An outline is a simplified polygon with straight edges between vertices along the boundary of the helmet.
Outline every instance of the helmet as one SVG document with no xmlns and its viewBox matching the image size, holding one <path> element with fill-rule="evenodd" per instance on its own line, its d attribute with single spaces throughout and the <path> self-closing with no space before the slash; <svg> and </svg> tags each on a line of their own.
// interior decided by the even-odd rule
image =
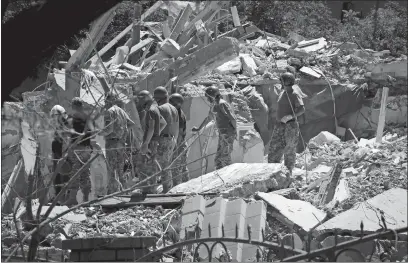
<svg viewBox="0 0 408 263">
<path fill-rule="evenodd" d="M 56 105 L 51 109 L 50 114 L 52 116 L 58 115 L 62 115 L 66 114 L 66 113 L 65 109 L 62 106 L 58 105 Z"/>
<path fill-rule="evenodd" d="M 214 98 L 218 95 L 220 95 L 219 89 L 217 87 L 213 86 L 209 87 L 205 90 L 205 95 L 206 97 L 210 97 Z"/>
<path fill-rule="evenodd" d="M 154 95 L 153 95 L 156 100 L 156 98 L 159 99 L 163 99 L 168 97 L 168 94 L 167 89 L 161 86 L 157 87 L 154 91 Z"/>
<path fill-rule="evenodd" d="M 172 104 L 175 104 L 176 103 L 181 105 L 182 103 L 183 105 L 184 99 L 182 95 L 178 93 L 176 93 L 172 94 L 169 98 L 169 102 Z"/>
<path fill-rule="evenodd" d="M 295 84 L 295 78 L 293 74 L 289 72 L 286 72 L 281 75 L 280 80 L 284 83 L 291 86 Z"/>
</svg>

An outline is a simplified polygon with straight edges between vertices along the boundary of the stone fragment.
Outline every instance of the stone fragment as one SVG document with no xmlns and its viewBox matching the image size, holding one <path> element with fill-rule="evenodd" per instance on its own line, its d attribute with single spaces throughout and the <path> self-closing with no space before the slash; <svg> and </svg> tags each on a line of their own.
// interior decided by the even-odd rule
<svg viewBox="0 0 408 263">
<path fill-rule="evenodd" d="M 393 188 L 364 202 L 358 203 L 348 210 L 329 220 L 315 229 L 313 235 L 317 236 L 324 233 L 336 230 L 340 233 L 345 232 L 353 234 L 360 234 L 360 224 L 363 222 L 365 234 L 372 233 L 378 230 L 382 229 L 381 215 L 380 211 L 383 211 L 385 220 L 388 229 L 395 229 L 405 227 L 407 226 L 407 190 L 400 188 Z"/>
<path fill-rule="evenodd" d="M 311 76 L 319 79 L 322 76 L 314 70 L 308 67 L 303 67 L 300 69 L 300 73 L 301 72 L 309 76 Z"/>
<path fill-rule="evenodd" d="M 276 63 L 277 69 L 280 71 L 285 72 L 286 68 L 288 65 L 288 61 L 286 60 L 277 60 Z"/>
<path fill-rule="evenodd" d="M 121 46 L 116 49 L 116 52 L 113 59 L 111 64 L 114 65 L 119 65 L 127 61 L 127 56 L 129 52 L 129 47 L 125 46 Z"/>
<path fill-rule="evenodd" d="M 170 193 L 174 193 L 181 192 L 186 193 L 212 191 L 218 191 L 223 193 L 224 197 L 234 196 L 245 197 L 251 196 L 258 191 L 266 192 L 270 189 L 280 189 L 284 188 L 287 181 L 288 171 L 284 165 L 272 163 L 235 163 L 216 171 L 212 172 L 178 185 L 170 190 Z"/>
<path fill-rule="evenodd" d="M 242 67 L 244 75 L 251 77 L 255 76 L 256 75 L 256 71 L 258 68 L 254 60 L 250 55 L 246 54 L 240 54 L 241 64 L 242 62 Z"/>
<path fill-rule="evenodd" d="M 287 55 L 290 56 L 297 58 L 303 58 L 309 56 L 309 53 L 305 51 L 298 49 L 288 49 L 286 52 Z"/>
<path fill-rule="evenodd" d="M 232 60 L 225 63 L 214 70 L 214 72 L 221 74 L 234 74 L 240 72 L 242 68 L 242 64 L 240 58 L 238 57 Z"/>
<path fill-rule="evenodd" d="M 327 46 L 327 41 L 323 37 L 318 39 L 305 41 L 305 40 L 298 43 L 298 46 L 300 46 L 302 51 L 311 52 L 315 52 Z M 315 44 L 308 45 L 308 43 L 315 43 L 316 41 L 317 40 L 319 41 Z M 308 46 L 305 46 L 306 45 Z M 305 47 L 302 47 L 303 46 Z"/>
<path fill-rule="evenodd" d="M 343 172 L 346 177 L 350 177 L 358 175 L 358 171 L 354 168 L 352 167 L 348 167 L 350 168 L 343 169 Z"/>
<path fill-rule="evenodd" d="M 256 195 L 266 202 L 276 210 L 272 212 L 272 216 L 276 217 L 279 221 L 292 228 L 295 224 L 303 230 L 307 232 L 315 226 L 320 222 L 326 217 L 326 213 L 314 207 L 314 206 L 307 202 L 299 200 L 289 200 L 284 197 L 277 194 L 271 193 L 264 193 L 260 192 Z"/>
<path fill-rule="evenodd" d="M 340 142 L 340 139 L 336 136 L 326 131 L 322 131 L 316 136 L 311 139 L 310 139 L 309 143 L 311 143 L 317 146 L 322 146 L 325 144 L 330 144 L 334 142 Z"/>
<path fill-rule="evenodd" d="M 350 190 L 348 186 L 348 183 L 346 179 L 340 179 L 340 180 L 335 190 L 335 192 L 333 198 L 327 205 L 327 207 L 333 207 L 338 203 L 340 203 L 350 198 Z"/>
</svg>

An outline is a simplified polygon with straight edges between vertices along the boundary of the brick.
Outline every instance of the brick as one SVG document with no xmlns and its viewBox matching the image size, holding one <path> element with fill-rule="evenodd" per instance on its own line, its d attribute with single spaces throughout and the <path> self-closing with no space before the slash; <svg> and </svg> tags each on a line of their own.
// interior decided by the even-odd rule
<svg viewBox="0 0 408 263">
<path fill-rule="evenodd" d="M 80 260 L 81 262 L 88 261 L 115 261 L 116 259 L 116 250 L 93 250 L 91 251 L 81 251 L 80 254 Z"/>
<path fill-rule="evenodd" d="M 182 213 L 183 215 L 197 211 L 201 212 L 204 216 L 205 211 L 205 207 L 206 201 L 201 195 L 195 195 L 194 197 L 186 199 L 183 205 L 182 209 Z"/>
<path fill-rule="evenodd" d="M 244 215 L 240 214 L 236 214 L 234 215 L 230 215 L 225 217 L 224 224 L 224 230 L 227 231 L 231 230 L 235 230 L 237 224 L 239 229 L 245 228 L 245 219 Z"/>
<path fill-rule="evenodd" d="M 72 262 L 76 262 L 80 261 L 80 252 L 78 251 L 71 251 L 70 254 L 69 261 Z"/>
<path fill-rule="evenodd" d="M 62 243 L 62 249 L 72 249 L 70 250 L 81 249 L 82 247 L 82 239 L 70 239 L 68 240 L 63 240 Z"/>
<path fill-rule="evenodd" d="M 242 199 L 236 199 L 232 201 L 228 201 L 226 204 L 226 216 L 238 214 L 242 214 L 245 218 L 247 206 L 246 202 Z"/>
<path fill-rule="evenodd" d="M 210 214 L 225 210 L 227 201 L 223 198 L 222 197 L 219 197 L 209 200 L 206 201 L 205 211 L 205 215 L 208 214 Z"/>
<path fill-rule="evenodd" d="M 117 260 L 135 261 L 136 260 L 140 258 L 149 253 L 149 250 L 145 248 L 146 249 L 133 249 L 117 250 L 116 259 Z"/>
<path fill-rule="evenodd" d="M 257 202 L 252 202 L 247 204 L 246 217 L 247 218 L 253 217 L 255 216 L 262 215 L 265 219 L 266 217 L 266 207 L 264 202 L 262 201 L 255 201 Z"/>
</svg>

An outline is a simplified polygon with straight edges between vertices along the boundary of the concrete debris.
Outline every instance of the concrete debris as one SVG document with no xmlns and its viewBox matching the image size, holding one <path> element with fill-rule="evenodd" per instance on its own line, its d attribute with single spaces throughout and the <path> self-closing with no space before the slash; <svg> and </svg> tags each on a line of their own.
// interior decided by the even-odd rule
<svg viewBox="0 0 408 263">
<path fill-rule="evenodd" d="M 211 225 L 212 236 L 220 236 L 223 224 L 226 236 L 235 237 L 238 225 L 238 238 L 248 238 L 245 224 L 252 224 L 252 240 L 262 240 L 262 229 L 268 234 L 278 230 L 284 243 L 298 249 L 304 249 L 305 233 L 321 223 L 313 232 L 312 250 L 333 245 L 334 238 L 326 236 L 335 230 L 346 235 L 359 234 L 361 220 L 366 234 L 385 228 L 378 219 L 383 213 L 388 229 L 406 226 L 407 188 L 407 131 L 406 124 L 408 100 L 406 95 L 407 77 L 407 59 L 406 55 L 392 56 L 388 50 L 378 51 L 360 49 L 359 45 L 353 42 L 338 43 L 321 38 L 307 39 L 292 31 L 286 39 L 260 30 L 250 23 L 242 24 L 233 7 L 234 29 L 220 35 L 216 29 L 215 14 L 228 19 L 229 10 L 222 1 L 214 1 L 209 4 L 178 1 L 163 4 L 159 1 L 140 17 L 142 21 L 159 7 L 168 10 L 169 18 L 166 22 L 141 22 L 139 39 L 129 38 L 125 45 L 117 47 L 114 57 L 107 58 L 105 54 L 132 30 L 137 30 L 131 24 L 98 53 L 105 60 L 102 65 L 96 55 L 88 61 L 71 50 L 69 54 L 85 66 L 74 72 L 69 63 L 59 63 L 66 68 L 52 69 L 46 89 L 23 93 L 23 103 L 4 103 L 2 115 L 2 179 L 19 185 L 13 188 L 16 193 L 7 199 L 25 195 L 27 175 L 39 171 L 45 180 L 35 181 L 38 193 L 51 178 L 52 165 L 51 142 L 54 131 L 48 121 L 49 111 L 57 103 L 71 112 L 71 99 L 78 95 L 84 100 L 86 109 L 100 111 L 105 105 L 104 94 L 113 87 L 120 96 L 135 126 L 131 131 L 136 142 L 133 150 L 139 151 L 144 112 L 139 110 L 133 96 L 141 89 L 152 90 L 158 86 L 165 86 L 169 91 L 182 93 L 184 97 L 183 109 L 187 123 L 187 160 L 191 180 L 174 187 L 169 193 L 192 193 L 215 192 L 219 197 L 207 199 L 197 194 L 186 199 L 181 209 L 168 210 L 138 206 L 107 213 L 98 207 L 80 208 L 45 226 L 41 233 L 40 254 L 58 261 L 68 257 L 67 250 L 61 250 L 62 242 L 72 238 L 116 236 L 152 236 L 158 239 L 157 248 L 193 237 L 201 230 L 202 237 L 209 234 L 206 228 Z M 276 95 L 273 88 L 280 86 L 280 74 L 292 70 L 296 76 L 296 83 L 307 96 L 304 100 L 306 111 L 299 122 L 302 134 L 296 166 L 291 176 L 284 164 L 268 164 L 265 157 L 276 119 Z M 216 171 L 214 161 L 219 138 L 213 122 L 209 122 L 200 135 L 192 133 L 191 127 L 198 127 L 211 108 L 204 95 L 204 88 L 211 85 L 218 85 L 223 98 L 230 103 L 237 117 L 237 137 L 233 144 L 232 164 Z M 91 199 L 106 195 L 108 180 L 104 137 L 98 135 L 92 142 L 93 151 L 103 152 L 91 165 Z M 26 236 L 29 226 L 24 205 L 18 210 L 16 226 L 11 215 L 2 214 L 2 252 L 6 253 L 18 244 L 17 231 Z M 387 101 L 385 133 L 381 144 L 374 143 L 381 98 L 380 88 L 391 87 Z M 249 260 L 256 254 L 256 246 L 227 244 L 234 261 Z M 402 260 L 406 253 L 407 243 L 400 241 L 391 256 L 392 260 Z M 165 262 L 193 257 L 178 250 L 166 256 Z M 339 257 L 343 260 L 364 261 L 357 254 L 348 251 Z M 371 253 L 372 242 L 354 246 L 366 256 Z M 127 188 L 141 180 L 128 170 Z M 49 218 L 68 210 L 67 206 L 55 206 Z M 338 124 L 349 129 L 339 137 L 335 136 Z M 19 169 L 18 180 L 8 180 L 15 167 Z M 83 43 L 78 50 L 85 54 L 94 52 Z M 218 245 L 214 254 L 219 258 L 226 257 Z M 104 118 L 94 118 L 96 126 L 103 127 Z M 338 242 L 354 239 L 350 236 L 338 236 Z M 48 193 L 47 202 L 56 195 L 52 188 Z M 377 248 L 374 256 L 379 258 L 383 250 Z M 207 255 L 199 250 L 200 258 L 206 261 Z M 380 239 L 382 248 L 391 245 Z M 83 202 L 80 190 L 77 195 L 78 202 Z M 11 214 L 13 201 L 5 211 Z M 41 216 L 49 206 L 45 203 L 41 211 Z M 39 202 L 33 202 L 34 215 Z M 36 161 L 37 152 L 43 157 Z M 184 197 L 178 196 L 178 205 Z"/>
<path fill-rule="evenodd" d="M 208 191 L 216 191 L 221 193 L 225 197 L 233 196 L 242 197 L 248 197 L 259 191 L 264 192 L 274 188 L 276 190 L 284 188 L 287 182 L 288 170 L 282 164 L 264 163 L 259 163 L 255 164 L 247 163 L 235 163 L 219 170 L 215 171 L 181 184 L 171 189 L 169 193 L 176 193 L 180 192 L 187 193 L 198 193 Z"/>
<path fill-rule="evenodd" d="M 329 132 L 325 131 L 323 131 L 318 134 L 318 135 L 311 139 L 310 138 L 309 144 L 313 144 L 315 146 L 322 146 L 325 144 L 330 144 L 336 142 L 340 142 L 340 139 L 334 135 Z"/>
<path fill-rule="evenodd" d="M 242 68 L 242 64 L 240 59 L 239 57 L 225 63 L 214 70 L 215 73 L 224 74 L 234 74 L 240 72 Z"/>
<path fill-rule="evenodd" d="M 300 200 L 290 200 L 280 195 L 272 193 L 266 193 L 258 192 L 256 196 L 263 200 L 276 211 L 272 212 L 272 216 L 276 217 L 279 221 L 283 223 L 292 228 L 295 225 L 304 231 L 303 233 L 307 232 L 310 230 L 320 222 L 324 220 L 326 216 L 326 213 L 316 208 L 311 204 L 307 202 Z"/>
<path fill-rule="evenodd" d="M 314 230 L 314 235 L 317 236 L 327 232 L 340 231 L 337 233 L 345 232 L 358 235 L 361 233 L 360 223 L 363 222 L 364 226 L 364 233 L 373 233 L 383 228 L 381 220 L 381 215 L 383 215 L 388 229 L 394 229 L 401 228 L 407 225 L 407 189 L 395 188 L 389 190 L 366 201 L 365 202 L 357 203 L 350 209 L 338 215 L 319 226 Z"/>
</svg>

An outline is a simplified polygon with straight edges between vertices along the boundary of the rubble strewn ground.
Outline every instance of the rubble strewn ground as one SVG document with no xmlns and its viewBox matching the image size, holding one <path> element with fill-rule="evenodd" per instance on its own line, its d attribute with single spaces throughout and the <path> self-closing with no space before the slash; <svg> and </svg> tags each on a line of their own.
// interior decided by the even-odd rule
<svg viewBox="0 0 408 263">
<path fill-rule="evenodd" d="M 204 88 L 213 84 L 221 88 L 221 93 L 232 105 L 237 117 L 239 127 L 246 127 L 238 137 L 237 147 L 232 155 L 235 163 L 216 171 L 207 157 L 205 173 L 199 163 L 197 170 L 200 176 L 173 188 L 170 193 L 194 193 L 213 192 L 225 199 L 235 200 L 241 198 L 249 204 L 254 199 L 263 200 L 267 207 L 265 229 L 267 240 L 277 241 L 270 236 L 276 233 L 290 241 L 288 234 L 297 233 L 296 249 L 305 249 L 306 236 L 317 223 L 331 222 L 333 229 L 338 229 L 336 220 L 345 212 L 351 211 L 356 204 L 364 204 L 380 195 L 405 193 L 408 188 L 407 173 L 407 128 L 405 120 L 395 124 L 387 122 L 382 143 L 374 143 L 376 127 L 348 138 L 329 133 L 338 128 L 332 125 L 339 118 L 345 118 L 361 109 L 364 101 L 370 108 L 369 124 L 378 122 L 378 116 L 373 119 L 372 111 L 378 110 L 381 99 L 380 87 L 388 86 L 393 100 L 398 107 L 388 110 L 399 111 L 406 117 L 407 98 L 402 95 L 407 91 L 406 56 L 393 57 L 386 50 L 379 52 L 361 48 L 353 42 L 340 43 L 317 39 L 311 46 L 305 41 L 297 43 L 297 47 L 289 45 L 291 41 L 257 30 L 253 36 L 239 41 L 233 37 L 224 42 L 223 61 L 234 58 L 211 69 L 217 57 L 204 58 L 205 54 L 200 58 L 205 66 L 192 64 L 195 70 L 182 69 L 198 78 L 179 85 L 178 80 L 173 84 L 185 98 L 185 112 L 187 116 L 187 136 L 207 112 L 203 107 L 209 107 L 204 97 Z M 82 220 L 59 219 L 44 228 L 44 236 L 40 244 L 40 252 L 47 249 L 57 260 L 68 255 L 68 251 L 62 249 L 62 241 L 68 239 L 115 236 L 155 236 L 159 248 L 179 241 L 182 222 L 181 208 L 165 209 L 161 206 L 149 207 L 139 205 L 111 212 L 98 205 L 79 209 L 69 216 L 81 215 Z M 267 146 L 273 128 L 275 100 L 274 88 L 279 88 L 279 74 L 294 69 L 299 87 L 307 87 L 306 118 L 301 124 L 301 131 L 309 136 L 319 130 L 320 134 L 311 139 L 305 137 L 305 149 L 298 153 L 296 165 L 290 182 L 288 170 L 281 164 L 266 164 L 268 150 Z M 169 65 L 181 66 L 180 61 L 191 64 L 191 54 L 216 42 L 194 45 L 180 57 L 163 55 L 164 49 L 185 49 L 185 46 L 169 40 L 164 47 L 146 59 L 146 63 L 135 65 L 124 63 L 123 49 L 119 48 L 114 58 L 105 64 L 108 73 L 99 65 L 94 64 L 84 72 L 86 81 L 95 85 L 87 90 L 80 88 L 81 95 L 89 105 L 97 106 L 93 94 L 103 97 L 101 78 L 118 77 L 115 87 L 123 96 L 127 104 L 141 82 L 153 87 L 153 81 L 166 82 L 159 74 L 170 75 Z M 25 121 L 23 130 L 19 123 L 14 127 L 9 122 L 13 117 L 3 120 L 9 129 L 2 129 L 2 138 L 7 139 L 2 148 L 7 148 L 9 155 L 3 158 L 10 164 L 19 159 L 22 150 L 25 159 L 36 160 L 27 155 L 27 148 L 34 152 L 37 145 L 45 142 L 46 138 L 32 146 L 16 150 L 11 148 L 15 143 L 39 140 L 39 134 L 30 135 L 40 120 L 31 121 L 22 106 L 29 106 L 44 115 L 65 90 L 65 71 L 55 69 L 52 77 L 53 85 L 44 91 L 24 93 L 25 103 L 8 104 Z M 27 234 L 25 218 L 18 214 L 16 226 L 11 215 L 2 214 L 2 252 L 7 253 L 19 245 L 18 232 L 21 237 Z M 188 157 L 195 156 L 193 162 L 209 153 L 216 144 L 212 123 L 206 126 L 209 138 L 203 151 L 201 142 L 191 143 Z M 327 246 L 333 237 L 314 235 L 314 249 Z M 93 181 L 93 187 L 104 190 L 107 181 L 99 178 L 98 182 Z M 106 167 L 98 164 L 93 174 L 106 176 Z M 141 41 L 151 42 L 154 34 L 145 31 Z M 48 175 L 47 160 L 42 160 L 40 168 L 43 174 Z M 399 251 L 408 243 L 405 238 L 396 245 Z M 393 204 L 382 202 L 386 205 L 405 205 L 396 197 Z M 191 251 L 183 251 L 184 258 L 191 258 Z M 14 165 L 5 169 L 8 177 L 12 172 Z M 400 253 L 394 259 L 402 260 L 407 254 Z M 27 161 L 24 169 L 36 167 L 33 161 L 29 166 Z M 201 100 L 201 106 L 193 103 L 193 98 Z M 48 147 L 41 147 L 42 154 L 46 155 Z M 100 149 L 104 139 L 97 138 Z M 257 154 L 251 153 L 249 149 L 262 151 Z M 149 82 L 147 77 L 159 73 Z M 337 108 L 345 108 L 344 112 L 335 112 Z M 333 127 L 329 128 L 324 125 L 326 120 Z M 368 256 L 367 251 L 362 248 L 364 256 Z M 27 249 L 28 239 L 23 246 Z M 102 157 L 97 161 L 105 162 Z M 348 240 L 354 237 L 343 237 Z M 340 175 L 334 173 L 341 170 Z"/>
</svg>

